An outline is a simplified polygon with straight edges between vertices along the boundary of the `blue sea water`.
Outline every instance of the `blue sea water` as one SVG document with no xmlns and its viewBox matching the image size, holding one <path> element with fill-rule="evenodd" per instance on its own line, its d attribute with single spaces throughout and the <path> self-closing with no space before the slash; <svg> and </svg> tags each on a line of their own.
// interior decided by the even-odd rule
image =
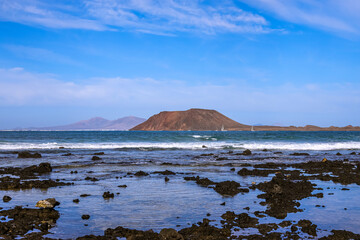
<svg viewBox="0 0 360 240">
<path fill-rule="evenodd" d="M 157 132 L 129 131 L 0 131 L 0 167 L 23 167 L 46 162 L 50 162 L 54 169 L 51 174 L 41 177 L 74 182 L 74 185 L 58 188 L 22 190 L 18 191 L 0 191 L 0 196 L 9 195 L 14 199 L 0 206 L 6 209 L 19 205 L 33 207 L 38 200 L 54 196 L 61 204 L 58 209 L 61 215 L 55 226 L 50 231 L 49 237 L 69 239 L 88 234 L 101 235 L 106 228 L 121 226 L 135 229 L 159 231 L 163 228 L 174 228 L 178 230 L 200 221 L 210 213 L 210 218 L 217 225 L 221 215 L 227 211 L 238 213 L 245 212 L 244 207 L 250 207 L 250 216 L 256 211 L 264 211 L 267 207 L 260 205 L 257 197 L 261 192 L 256 190 L 230 197 L 222 196 L 211 189 L 201 187 L 192 182 L 185 182 L 183 176 L 195 176 L 206 177 L 214 181 L 234 180 L 240 183 L 242 187 L 250 187 L 252 183 L 271 179 L 273 177 L 242 177 L 235 173 L 246 163 L 320 161 L 325 157 L 330 160 L 339 160 L 360 161 L 360 132 L 271 132 L 193 131 L 175 132 L 161 131 Z M 324 199 L 310 198 L 301 200 L 301 213 L 290 213 L 285 220 L 308 219 L 316 223 L 324 236 L 332 229 L 343 229 L 359 233 L 360 207 L 357 200 L 360 195 L 360 186 L 352 184 L 346 186 L 351 191 L 341 191 L 344 185 L 328 182 L 314 181 L 323 189 Z M 29 151 L 42 153 L 42 159 L 20 159 L 16 156 L 18 151 Z M 163 176 L 154 172 L 165 170 L 176 172 L 167 183 Z M 150 174 L 146 177 L 135 177 L 127 174 L 142 170 Z M 114 199 L 104 200 L 102 195 L 106 190 L 116 194 Z M 104 152 L 99 161 L 90 160 L 95 152 Z M 253 154 L 249 156 L 235 155 L 249 148 Z M 277 219 L 265 217 L 260 222 L 281 222 Z M 308 156 L 291 156 L 295 152 L 307 152 Z M 86 176 L 95 177 L 100 181 L 93 182 L 85 180 Z M 90 219 L 86 221 L 81 219 L 81 214 L 90 214 Z M 79 198 L 82 193 L 92 194 L 88 198 Z M 71 201 L 76 198 L 80 199 L 79 205 Z M 116 187 L 123 184 L 128 185 L 125 189 Z M 324 205 L 324 208 L 318 208 L 314 205 Z M 226 201 L 226 206 L 219 205 Z M 63 155 L 71 152 L 70 156 Z"/>
<path fill-rule="evenodd" d="M 264 131 L 254 132 L 246 131 L 242 132 L 238 131 L 181 131 L 177 132 L 171 131 L 153 131 L 149 132 L 145 131 L 0 131 L 0 150 L 49 149 L 58 149 L 62 147 L 69 149 L 115 149 L 119 150 L 124 149 L 150 150 L 173 149 L 198 150 L 205 147 L 209 149 L 243 149 L 260 150 L 264 149 L 283 150 L 312 150 L 310 151 L 360 149 L 360 132 L 296 132 L 288 131 L 272 132 Z"/>
</svg>

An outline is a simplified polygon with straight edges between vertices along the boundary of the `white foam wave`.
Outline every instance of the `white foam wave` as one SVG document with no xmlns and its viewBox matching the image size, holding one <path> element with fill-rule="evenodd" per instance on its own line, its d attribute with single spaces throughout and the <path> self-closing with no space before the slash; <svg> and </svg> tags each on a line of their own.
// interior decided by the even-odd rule
<svg viewBox="0 0 360 240">
<path fill-rule="evenodd" d="M 266 143 L 246 143 L 241 146 L 244 148 L 256 150 L 266 149 L 281 150 L 312 150 L 316 151 L 335 150 L 358 149 L 360 149 L 360 142 L 349 142 L 317 143 L 302 143 L 282 142 L 270 142 Z"/>
<path fill-rule="evenodd" d="M 58 143 L 54 142 L 50 143 L 4 143 L 0 144 L 0 150 L 20 150 L 43 149 L 58 149 L 63 146 L 66 149 L 139 149 L 143 150 L 154 149 L 193 149 L 193 150 L 206 148 L 211 149 L 222 149 L 226 148 L 260 150 L 264 149 L 275 150 L 313 150 L 317 151 L 328 150 L 333 150 L 360 149 L 360 142 L 345 142 L 323 143 L 306 143 L 284 142 L 245 142 L 241 143 L 239 142 L 235 143 L 213 141 L 211 142 L 134 142 L 112 143 Z"/>
</svg>

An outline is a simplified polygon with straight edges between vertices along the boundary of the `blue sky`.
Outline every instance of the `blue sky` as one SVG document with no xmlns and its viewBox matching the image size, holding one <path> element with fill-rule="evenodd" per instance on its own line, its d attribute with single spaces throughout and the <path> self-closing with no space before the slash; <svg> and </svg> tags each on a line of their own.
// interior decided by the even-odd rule
<svg viewBox="0 0 360 240">
<path fill-rule="evenodd" d="M 186 0 L 82 0 L 76 1 L 14 0 L 0 0 L 0 129 L 19 127 L 60 125 L 97 116 L 113 119 L 130 115 L 148 117 L 163 110 L 185 110 L 193 107 L 215 109 L 241 123 L 250 124 L 303 125 L 308 124 L 327 126 L 360 125 L 360 14 L 360 2 L 356 0 L 237 0 L 214 1 Z"/>
</svg>

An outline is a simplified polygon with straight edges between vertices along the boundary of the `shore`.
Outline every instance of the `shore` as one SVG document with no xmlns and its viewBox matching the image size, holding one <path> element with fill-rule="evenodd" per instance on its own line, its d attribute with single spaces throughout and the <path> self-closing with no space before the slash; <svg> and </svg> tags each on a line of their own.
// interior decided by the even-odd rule
<svg viewBox="0 0 360 240">
<path fill-rule="evenodd" d="M 56 151 L 30 152 L 2 152 L 3 165 L 0 169 L 1 179 L 0 188 L 3 199 L 0 211 L 1 220 L 0 235 L 3 239 L 12 239 L 16 237 L 27 239 L 115 239 L 119 237 L 129 239 L 298 239 L 309 238 L 334 239 L 360 239 L 358 221 L 360 211 L 356 200 L 360 193 L 360 155 L 357 151 L 340 153 L 330 152 L 315 155 L 307 152 L 292 152 L 288 154 L 268 150 L 256 151 L 245 150 L 217 151 L 208 150 L 194 153 L 186 164 L 173 161 L 154 162 L 145 158 L 135 164 L 111 161 L 110 153 L 105 152 L 81 153 L 72 154 L 68 149 L 60 149 Z M 54 198 L 61 204 L 52 208 L 36 208 L 35 203 L 48 198 Z M 289 161 L 274 162 L 274 158 L 283 156 Z M 176 159 L 182 153 L 176 152 L 171 157 Z"/>
</svg>

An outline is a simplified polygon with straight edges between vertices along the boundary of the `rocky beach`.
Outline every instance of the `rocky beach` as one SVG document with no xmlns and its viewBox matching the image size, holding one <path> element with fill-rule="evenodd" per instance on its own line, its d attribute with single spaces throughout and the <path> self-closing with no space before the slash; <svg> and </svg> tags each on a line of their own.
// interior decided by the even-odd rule
<svg viewBox="0 0 360 240">
<path fill-rule="evenodd" d="M 360 194 L 360 150 L 357 144 L 360 135 L 356 133 L 340 133 L 198 132 L 81 132 L 17 132 L 3 133 L 4 138 L 13 140 L 1 145 L 0 188 L 2 200 L 0 211 L 0 238 L 5 239 L 296 239 L 360 239 L 359 224 L 360 210 L 357 199 Z M 339 148 L 339 142 L 328 143 L 325 150 L 324 139 L 330 137 L 341 142 L 348 148 Z M 308 146 L 303 140 L 315 137 L 319 139 Z M 285 139 L 281 148 L 273 139 Z M 111 143 L 104 143 L 103 139 L 111 139 Z M 56 142 L 56 147 L 45 142 Z M 130 143 L 121 138 L 131 138 Z M 59 143 L 65 136 L 69 139 Z M 25 144 L 33 147 L 25 149 Z M 96 138 L 98 142 L 89 143 Z M 16 150 L 15 145 L 22 147 Z"/>
</svg>

